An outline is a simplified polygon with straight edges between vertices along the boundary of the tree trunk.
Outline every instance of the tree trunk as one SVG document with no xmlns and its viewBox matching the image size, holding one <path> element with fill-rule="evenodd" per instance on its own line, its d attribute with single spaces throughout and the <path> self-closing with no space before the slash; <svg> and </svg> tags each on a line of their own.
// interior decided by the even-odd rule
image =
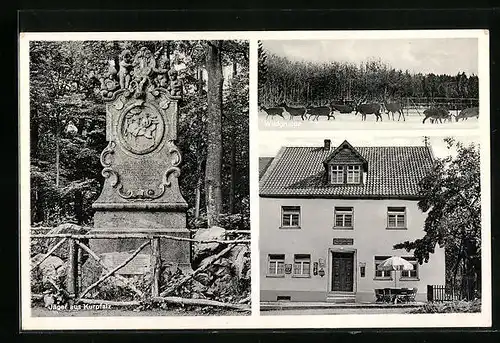
<svg viewBox="0 0 500 343">
<path fill-rule="evenodd" d="M 60 171 L 60 147 L 59 118 L 58 114 L 56 114 L 56 129 L 55 127 L 56 133 L 55 131 L 56 137 L 56 155 L 55 159 L 56 169 L 56 179 L 55 181 L 56 187 L 59 187 Z"/>
<path fill-rule="evenodd" d="M 203 81 L 203 70 L 200 66 L 199 70 L 198 75 L 199 73 L 198 86 L 198 92 L 199 96 L 202 96 L 203 94 L 203 86 L 204 82 Z"/>
<path fill-rule="evenodd" d="M 231 131 L 230 154 L 230 178 L 229 201 L 229 212 L 234 215 L 235 211 L 235 195 L 236 173 L 236 145 L 233 143 L 236 141 L 236 137 L 234 137 L 234 130 Z M 233 60 L 233 79 L 237 74 L 237 62 Z M 239 115 L 237 113 L 233 113 L 233 116 Z"/>
<path fill-rule="evenodd" d="M 38 151 L 39 133 L 39 129 L 38 118 L 37 120 L 38 113 L 32 118 L 31 119 L 30 123 L 31 127 L 30 148 L 31 149 L 30 154 L 31 157 L 36 158 L 38 157 Z"/>
<path fill-rule="evenodd" d="M 207 223 L 209 227 L 219 224 L 219 217 L 222 205 L 221 180 L 222 158 L 222 87 L 223 83 L 221 53 L 220 49 L 223 41 L 212 41 L 207 43 L 206 66 L 208 75 L 207 86 L 208 90 L 207 97 L 207 112 L 208 116 L 207 125 L 207 155 L 205 173 L 205 178 L 207 217 Z"/>
</svg>

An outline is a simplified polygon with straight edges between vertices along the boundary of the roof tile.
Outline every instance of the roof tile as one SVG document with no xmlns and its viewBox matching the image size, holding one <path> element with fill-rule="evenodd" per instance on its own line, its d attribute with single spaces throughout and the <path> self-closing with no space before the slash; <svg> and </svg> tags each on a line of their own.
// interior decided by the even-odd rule
<svg viewBox="0 0 500 343">
<path fill-rule="evenodd" d="M 432 167 L 433 160 L 430 148 L 423 146 L 399 146 L 397 147 L 354 147 L 357 151 L 368 163 L 368 170 L 365 182 L 361 185 L 333 185 L 327 183 L 325 167 L 322 162 L 328 157 L 331 151 L 327 151 L 322 148 L 310 147 L 286 147 L 274 163 L 274 167 L 268 168 L 266 179 L 261 181 L 260 196 L 298 196 L 331 197 L 413 197 L 418 195 L 418 183 Z"/>
</svg>

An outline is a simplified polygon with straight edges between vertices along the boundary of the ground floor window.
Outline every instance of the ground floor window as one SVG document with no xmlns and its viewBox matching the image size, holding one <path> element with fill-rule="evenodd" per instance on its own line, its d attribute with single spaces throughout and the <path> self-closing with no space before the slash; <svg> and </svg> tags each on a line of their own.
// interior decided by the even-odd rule
<svg viewBox="0 0 500 343">
<path fill-rule="evenodd" d="M 418 266 L 419 268 L 418 262 L 416 258 L 412 256 L 408 256 L 408 257 L 403 256 L 402 258 L 403 258 L 409 262 L 413 265 L 413 270 L 405 270 L 401 271 L 401 274 L 400 279 L 418 279 L 419 277 L 419 271 Z"/>
<path fill-rule="evenodd" d="M 284 276 L 285 272 L 284 268 L 285 260 L 285 255 L 283 254 L 270 254 L 268 257 L 268 275 L 271 276 Z"/>
<path fill-rule="evenodd" d="M 310 275 L 310 266 L 311 260 L 310 255 L 306 254 L 295 254 L 294 257 L 294 276 L 300 276 L 309 277 Z"/>
<path fill-rule="evenodd" d="M 385 260 L 391 257 L 389 256 L 375 256 L 374 260 L 375 262 L 375 279 L 383 279 L 392 280 L 392 271 L 390 271 L 378 270 L 378 266 Z"/>
</svg>

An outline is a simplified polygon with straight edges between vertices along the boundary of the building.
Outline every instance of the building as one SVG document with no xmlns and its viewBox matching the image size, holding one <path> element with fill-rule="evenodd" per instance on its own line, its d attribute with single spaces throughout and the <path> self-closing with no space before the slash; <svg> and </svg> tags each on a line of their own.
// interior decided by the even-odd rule
<svg viewBox="0 0 500 343">
<path fill-rule="evenodd" d="M 393 244 L 424 237 L 423 229 L 426 215 L 418 209 L 418 183 L 432 166 L 433 154 L 430 146 L 354 147 L 346 140 L 339 147 L 331 147 L 331 140 L 325 140 L 322 147 L 283 147 L 274 159 L 266 158 L 260 160 L 260 247 L 261 301 L 291 300 L 296 301 L 371 302 L 375 300 L 375 289 L 393 287 L 396 281 L 397 287 L 418 288 L 416 300 L 426 300 L 426 285 L 431 284 L 445 285 L 445 250 L 438 247 L 429 262 L 419 265 L 412 255 L 404 250 L 393 250 Z M 393 255 L 402 256 L 414 265 L 414 270 L 397 272 L 395 281 L 393 272 L 380 271 L 375 268 L 383 260 Z"/>
</svg>

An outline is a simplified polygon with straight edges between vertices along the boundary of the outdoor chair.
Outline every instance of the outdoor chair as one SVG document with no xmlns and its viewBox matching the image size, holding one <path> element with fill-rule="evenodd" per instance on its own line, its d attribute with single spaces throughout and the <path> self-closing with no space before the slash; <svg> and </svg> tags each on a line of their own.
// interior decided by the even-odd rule
<svg viewBox="0 0 500 343">
<path fill-rule="evenodd" d="M 380 302 L 384 301 L 384 293 L 382 289 L 375 289 L 376 302 Z"/>
<path fill-rule="evenodd" d="M 392 302 L 392 298 L 391 289 L 389 288 L 384 288 L 383 291 L 383 300 L 386 302 Z"/>
<path fill-rule="evenodd" d="M 399 292 L 399 293 L 396 297 L 397 301 L 402 302 L 408 302 L 409 300 L 409 290 L 406 288 L 402 288 Z"/>
<path fill-rule="evenodd" d="M 408 301 L 411 302 L 415 302 L 416 292 L 417 294 L 418 288 L 411 288 L 413 289 L 409 290 L 408 295 Z"/>
</svg>

